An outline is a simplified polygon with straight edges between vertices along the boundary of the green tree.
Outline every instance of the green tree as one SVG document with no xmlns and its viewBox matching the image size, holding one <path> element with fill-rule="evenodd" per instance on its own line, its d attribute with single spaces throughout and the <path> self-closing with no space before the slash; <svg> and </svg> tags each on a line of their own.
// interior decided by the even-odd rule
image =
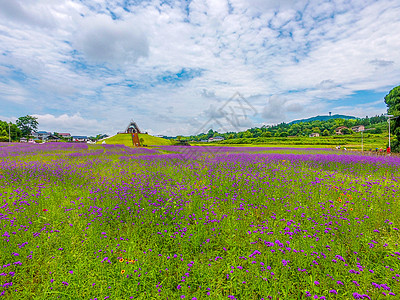
<svg viewBox="0 0 400 300">
<path fill-rule="evenodd" d="M 214 133 L 215 132 L 211 129 L 210 129 L 207 134 L 207 138 L 205 139 L 208 139 L 212 137 L 213 137 Z"/>
<path fill-rule="evenodd" d="M 312 128 L 313 133 L 321 133 L 321 131 L 319 127 L 316 127 Z"/>
<path fill-rule="evenodd" d="M 202 140 L 207 140 L 207 135 L 205 134 L 200 134 L 198 139 L 199 141 Z"/>
<path fill-rule="evenodd" d="M 300 125 L 296 124 L 294 124 L 290 127 L 289 131 L 289 135 L 294 136 L 298 135 L 301 131 L 301 129 Z"/>
<path fill-rule="evenodd" d="M 288 132 L 284 131 L 280 133 L 279 136 L 280 137 L 287 137 L 289 135 Z"/>
<path fill-rule="evenodd" d="M 347 128 L 343 128 L 341 131 L 343 135 L 346 135 L 354 133 L 351 129 Z"/>
<path fill-rule="evenodd" d="M 396 152 L 400 152 L 400 117 L 399 119 L 400 113 L 400 86 L 397 86 L 390 91 L 388 95 L 385 96 L 385 102 L 388 108 L 388 114 L 396 117 L 391 124 L 391 131 L 394 135 L 396 138 L 391 146 L 393 151 Z"/>
<path fill-rule="evenodd" d="M 213 135 L 213 137 L 221 136 L 221 134 L 219 134 L 216 130 Z"/>
<path fill-rule="evenodd" d="M 347 119 L 345 120 L 344 121 L 344 126 L 349 127 L 349 128 L 355 126 L 356 124 L 356 120 L 352 119 Z"/>
<path fill-rule="evenodd" d="M 272 135 L 270 131 L 266 131 L 262 133 L 261 136 L 262 137 L 271 137 Z"/>
<path fill-rule="evenodd" d="M 334 123 L 335 125 L 333 126 L 337 127 L 344 126 L 344 119 L 334 119 Z"/>
<path fill-rule="evenodd" d="M 37 130 L 38 126 L 37 118 L 29 115 L 26 115 L 26 116 L 18 118 L 16 122 L 16 124 L 21 131 L 22 132 L 22 136 L 28 138 L 32 135 L 32 132 Z"/>
<path fill-rule="evenodd" d="M 4 129 L 0 132 L 0 136 L 3 136 L 7 138 L 8 140 L 8 132 Z"/>
<path fill-rule="evenodd" d="M 7 122 L 1 121 L 0 122 L 0 136 L 4 137 L 4 138 L 8 137 L 8 126 Z M 3 131 L 7 131 L 4 135 Z"/>
<path fill-rule="evenodd" d="M 326 128 L 322 133 L 322 136 L 329 136 L 329 132 Z"/>
<path fill-rule="evenodd" d="M 375 128 L 374 130 L 369 131 L 369 133 L 376 134 L 380 134 L 384 131 L 382 129 L 378 127 L 379 128 Z"/>
<path fill-rule="evenodd" d="M 261 135 L 263 132 L 260 128 L 256 128 L 253 133 L 253 137 L 255 138 L 261 136 Z"/>
<path fill-rule="evenodd" d="M 243 137 L 246 138 L 252 138 L 253 136 L 253 134 L 248 130 L 244 132 Z"/>
<path fill-rule="evenodd" d="M 0 121 L 0 130 L 2 133 L 4 129 L 6 133 L 7 134 L 0 134 L 2 138 L 1 142 L 2 141 L 7 142 L 9 141 L 9 134 L 10 132 L 11 140 L 12 141 L 19 141 L 20 138 L 22 133 L 21 132 L 19 128 L 14 124 L 10 122 L 11 123 L 8 123 L 4 121 Z"/>
<path fill-rule="evenodd" d="M 305 128 L 304 130 L 303 128 L 302 134 L 303 132 L 304 136 L 308 136 L 312 133 L 313 133 L 311 129 Z"/>
</svg>

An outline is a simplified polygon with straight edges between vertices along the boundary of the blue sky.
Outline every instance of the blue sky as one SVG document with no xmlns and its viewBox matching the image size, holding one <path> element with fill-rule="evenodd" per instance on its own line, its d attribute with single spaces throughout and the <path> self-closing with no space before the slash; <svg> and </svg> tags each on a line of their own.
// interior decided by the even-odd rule
<svg viewBox="0 0 400 300">
<path fill-rule="evenodd" d="M 220 131 L 238 130 L 265 124 L 274 124 L 317 115 L 344 114 L 362 117 L 386 113 L 383 98 L 394 86 L 400 85 L 400 2 L 396 0 L 273 1 L 269 0 L 142 0 L 0 0 L 0 119 L 10 121 L 27 114 L 38 116 L 39 129 L 83 135 L 112 134 L 124 129 L 132 118 L 142 129 L 152 134 L 185 135 L 197 133 L 208 126 Z M 224 112 L 220 109 L 238 91 L 251 106 L 251 113 L 234 126 L 228 116 L 241 115 L 233 107 Z"/>
</svg>

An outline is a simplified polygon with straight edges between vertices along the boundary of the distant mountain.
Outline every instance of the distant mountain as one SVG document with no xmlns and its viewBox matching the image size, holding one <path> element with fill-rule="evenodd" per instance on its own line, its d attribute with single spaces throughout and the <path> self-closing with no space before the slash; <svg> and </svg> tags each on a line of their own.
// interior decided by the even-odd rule
<svg viewBox="0 0 400 300">
<path fill-rule="evenodd" d="M 312 117 L 307 119 L 295 120 L 287 124 L 290 124 L 288 125 L 305 122 L 310 122 L 319 120 L 320 121 L 324 121 L 332 119 L 357 119 L 356 117 L 352 116 L 341 115 L 335 114 L 337 115 L 327 116 L 318 116 Z"/>
</svg>

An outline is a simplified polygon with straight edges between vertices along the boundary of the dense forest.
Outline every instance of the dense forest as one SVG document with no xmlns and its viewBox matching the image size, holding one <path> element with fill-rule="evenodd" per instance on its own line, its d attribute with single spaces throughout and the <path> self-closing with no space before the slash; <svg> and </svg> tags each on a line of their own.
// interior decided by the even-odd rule
<svg viewBox="0 0 400 300">
<path fill-rule="evenodd" d="M 370 134 L 379 134 L 388 130 L 387 116 L 381 115 L 379 116 L 351 119 L 332 119 L 324 121 L 319 121 L 292 123 L 294 124 L 282 123 L 271 126 L 265 126 L 252 128 L 241 132 L 234 132 L 220 133 L 211 129 L 207 133 L 203 133 L 198 135 L 185 137 L 180 137 L 181 140 L 192 141 L 204 141 L 210 138 L 219 136 L 225 138 L 225 140 L 231 139 L 246 138 L 271 137 L 286 137 L 290 136 L 297 137 L 307 137 L 313 133 L 317 133 L 321 136 L 328 136 L 335 135 L 335 129 L 341 126 L 349 128 L 341 131 L 345 135 L 354 133 L 350 128 L 359 125 L 364 125 Z"/>
</svg>

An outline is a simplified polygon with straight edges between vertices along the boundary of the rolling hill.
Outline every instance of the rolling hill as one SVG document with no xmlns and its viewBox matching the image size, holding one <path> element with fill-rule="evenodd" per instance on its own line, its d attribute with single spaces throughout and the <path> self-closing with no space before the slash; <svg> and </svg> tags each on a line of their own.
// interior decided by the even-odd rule
<svg viewBox="0 0 400 300">
<path fill-rule="evenodd" d="M 332 119 L 357 119 L 357 118 L 353 116 L 349 116 L 336 114 L 335 115 L 329 116 L 317 116 L 306 119 L 295 120 L 287 124 L 290 124 L 288 125 L 305 122 L 310 122 L 319 120 L 320 121 L 324 121 Z"/>
<path fill-rule="evenodd" d="M 146 134 L 139 134 L 139 139 L 143 139 L 143 145 L 152 146 L 159 146 L 170 145 L 173 143 L 169 140 L 167 140 L 162 138 L 156 137 Z M 106 139 L 104 139 L 104 140 L 106 144 L 121 144 L 127 146 L 132 146 L 132 139 L 130 134 L 118 134 Z M 104 141 L 99 141 L 98 144 L 100 144 Z"/>
</svg>

